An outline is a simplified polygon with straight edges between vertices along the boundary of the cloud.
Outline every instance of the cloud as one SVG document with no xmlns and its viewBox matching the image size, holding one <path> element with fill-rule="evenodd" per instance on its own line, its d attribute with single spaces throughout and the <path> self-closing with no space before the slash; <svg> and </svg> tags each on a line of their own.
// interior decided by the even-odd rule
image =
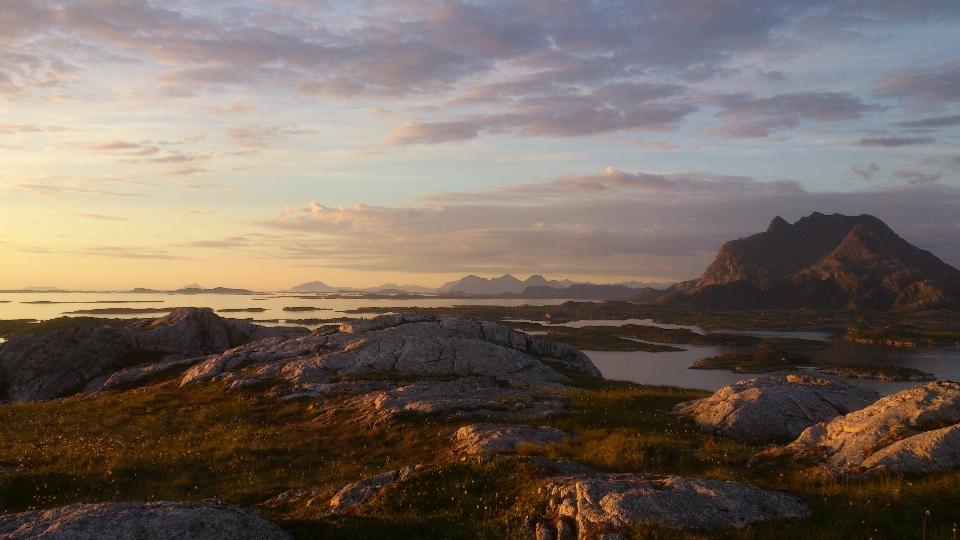
<svg viewBox="0 0 960 540">
<path fill-rule="evenodd" d="M 8 124 L 0 123 L 0 135 L 15 133 L 36 132 L 43 131 L 38 124 Z"/>
<path fill-rule="evenodd" d="M 397 145 L 426 143 L 431 144 L 468 140 L 479 136 L 482 132 L 511 134 L 516 136 L 577 137 L 611 132 L 630 131 L 660 132 L 676 129 L 678 122 L 688 115 L 696 111 L 697 107 L 681 98 L 687 89 L 677 85 L 636 83 L 619 83 L 600 87 L 590 92 L 560 93 L 553 95 L 524 96 L 514 100 L 503 114 L 470 115 L 446 122 L 416 122 L 394 127 L 392 136 L 386 138 L 387 144 Z M 474 95 L 471 99 L 485 99 L 489 97 L 485 91 Z"/>
<path fill-rule="evenodd" d="M 463 141 L 475 138 L 479 135 L 480 131 L 486 129 L 484 122 L 477 120 L 460 120 L 451 122 L 411 123 L 394 127 L 391 135 L 385 139 L 386 144 L 397 145 L 422 144 L 434 144 Z"/>
<path fill-rule="evenodd" d="M 709 96 L 704 101 L 721 109 L 717 115 L 724 123 L 712 129 L 712 134 L 731 139 L 765 137 L 776 131 L 796 128 L 804 122 L 834 122 L 842 120 L 856 120 L 871 112 L 882 110 L 880 106 L 866 103 L 859 98 L 845 93 L 808 91 L 767 97 L 744 93 L 728 94 Z"/>
<path fill-rule="evenodd" d="M 260 149 L 267 148 L 275 141 L 288 136 L 310 134 L 315 133 L 315 131 L 299 126 L 288 125 L 286 126 L 263 126 L 259 123 L 242 126 L 233 127 L 228 130 L 228 136 L 239 146 L 246 148 Z"/>
<path fill-rule="evenodd" d="M 307 207 L 290 208 L 274 219 L 257 223 L 263 228 L 288 233 L 274 242 L 281 256 L 299 261 L 318 260 L 326 266 L 363 270 L 388 268 L 409 272 L 511 272 L 617 276 L 642 275 L 670 279 L 698 277 L 725 241 L 762 231 L 776 214 L 793 221 L 814 211 L 852 215 L 867 213 L 880 217 L 904 237 L 955 265 L 960 264 L 960 245 L 956 245 L 955 210 L 960 201 L 960 189 L 906 171 L 895 176 L 907 184 L 855 192 L 810 192 L 793 182 L 760 182 L 754 179 L 698 173 L 663 175 L 606 170 L 594 175 L 564 175 L 551 182 L 508 186 L 472 193 L 433 193 L 419 206 L 389 207 L 358 204 L 351 207 L 329 207 L 313 201 Z"/>
<path fill-rule="evenodd" d="M 903 127 L 912 128 L 938 128 L 956 125 L 960 125 L 960 115 L 951 115 L 953 116 L 948 116 L 929 118 L 913 121 L 900 122 L 896 125 Z"/>
<path fill-rule="evenodd" d="M 881 170 L 880 166 L 873 162 L 871 162 L 868 166 L 864 167 L 851 167 L 851 171 L 862 179 L 866 181 L 871 180 L 873 176 Z"/>
<path fill-rule="evenodd" d="M 131 259 L 174 260 L 189 260 L 191 258 L 161 249 L 155 249 L 139 247 L 121 246 L 95 246 L 78 250 L 77 254 L 81 256 L 104 257 L 110 258 Z"/>
<path fill-rule="evenodd" d="M 205 169 L 196 167 L 189 166 L 191 167 L 182 167 L 165 170 L 162 174 L 165 176 L 185 176 L 205 172 Z"/>
<path fill-rule="evenodd" d="M 128 221 L 128 218 L 119 216 L 114 216 L 97 214 L 89 213 L 76 213 L 69 216 L 82 219 L 106 221 Z"/>
<path fill-rule="evenodd" d="M 239 236 L 235 237 L 231 237 L 218 240 L 198 240 L 174 244 L 174 246 L 179 247 L 214 249 L 231 249 L 245 247 L 250 245 L 246 237 Z"/>
<path fill-rule="evenodd" d="M 879 138 L 863 138 L 857 143 L 861 146 L 884 147 L 888 148 L 893 147 L 927 144 L 935 142 L 935 139 L 931 137 L 881 137 Z"/>
<path fill-rule="evenodd" d="M 85 197 L 138 197 L 145 196 L 144 188 L 152 187 L 152 184 L 137 180 L 138 176 L 118 176 L 104 175 L 98 178 L 87 178 L 39 175 L 32 177 L 12 179 L 7 184 L 6 189 L 25 192 L 37 197 L 57 199 Z"/>
<path fill-rule="evenodd" d="M 898 70 L 887 75 L 886 80 L 874 89 L 880 96 L 895 97 L 909 102 L 926 103 L 953 103 L 960 102 L 960 59 L 954 61 L 938 64 L 925 68 L 909 70 Z"/>
<path fill-rule="evenodd" d="M 98 143 L 84 146 L 85 149 L 96 152 L 113 152 L 121 150 L 128 150 L 140 148 L 141 145 L 120 140 L 115 140 L 113 141 Z"/>
<path fill-rule="evenodd" d="M 901 180 L 908 180 L 913 185 L 923 185 L 936 183 L 940 181 L 943 176 L 942 173 L 926 174 L 920 172 L 916 170 L 899 170 L 894 173 L 894 177 Z"/>
<path fill-rule="evenodd" d="M 55 86 L 70 89 L 84 82 L 82 65 L 118 63 L 145 67 L 159 94 L 166 96 L 193 96 L 205 91 L 224 93 L 247 89 L 351 100 L 414 98 L 427 106 L 491 106 L 495 111 L 455 110 L 448 118 L 424 118 L 399 127 L 392 140 L 395 145 L 465 140 L 475 133 L 503 131 L 514 135 L 563 137 L 631 130 L 666 130 L 698 108 L 694 103 L 673 100 L 676 92 L 656 98 L 616 96 L 618 84 L 632 91 L 654 81 L 670 80 L 681 86 L 707 78 L 728 75 L 740 69 L 731 59 L 811 46 L 809 40 L 842 40 L 919 21 L 951 21 L 960 16 L 955 1 L 933 3 L 807 0 L 780 0 L 640 2 L 593 2 L 562 0 L 547 7 L 538 0 L 503 2 L 369 0 L 358 7 L 348 3 L 329 3 L 303 10 L 290 2 L 228 5 L 64 0 L 55 3 L 9 0 L 4 10 L 6 23 L 0 39 L 0 91 L 20 96 Z M 798 121 L 827 121 L 812 110 L 794 107 L 796 114 L 750 112 L 741 105 L 730 113 L 721 134 L 733 137 L 756 137 L 796 126 Z M 950 63 L 893 75 L 877 92 L 914 96 L 932 80 L 940 94 L 955 91 Z M 241 146 L 263 148 L 273 136 L 241 127 L 230 133 Z M 247 112 L 247 104 L 213 105 L 215 114 Z M 779 70 L 755 71 L 768 81 L 781 81 L 786 76 Z M 851 98 L 834 110 L 855 112 L 865 106 Z M 631 108 L 631 100 L 652 104 Z"/>
</svg>

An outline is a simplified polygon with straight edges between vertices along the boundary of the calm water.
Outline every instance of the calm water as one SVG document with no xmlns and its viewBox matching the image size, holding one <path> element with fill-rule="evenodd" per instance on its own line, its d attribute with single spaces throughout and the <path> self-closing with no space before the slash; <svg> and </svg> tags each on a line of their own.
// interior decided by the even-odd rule
<svg viewBox="0 0 960 540">
<path fill-rule="evenodd" d="M 288 319 L 358 317 L 345 311 L 371 306 L 422 307 L 440 307 L 456 305 L 558 305 L 566 300 L 492 299 L 412 299 L 408 300 L 328 299 L 305 298 L 287 293 L 256 295 L 220 295 L 212 294 L 182 295 L 165 293 L 147 294 L 92 292 L 88 293 L 0 293 L 0 319 L 50 319 L 83 309 L 108 308 L 170 308 L 180 306 L 203 306 L 216 310 L 254 308 L 264 308 L 262 313 L 219 313 L 223 316 L 261 321 L 284 321 Z M 750 350 L 725 347 L 679 345 L 684 351 L 654 353 L 638 352 L 585 351 L 606 378 L 649 384 L 693 388 L 713 391 L 732 383 L 757 376 L 714 370 L 688 370 L 695 360 L 725 353 Z M 938 379 L 960 381 L 960 348 L 894 348 L 860 344 L 834 339 L 830 334 L 821 332 L 789 332 L 751 331 L 742 333 L 764 337 L 794 337 L 831 342 L 831 348 L 804 352 L 816 363 L 839 363 L 891 364 L 918 369 L 935 375 Z M 659 324 L 649 319 L 588 320 L 563 323 L 564 326 L 618 326 L 626 324 L 648 325 L 672 329 L 687 329 L 702 334 L 704 330 L 695 326 Z M 866 380 L 850 380 L 856 384 L 888 394 L 914 386 L 918 383 L 897 383 Z M 295 312 L 283 311 L 283 307 L 314 307 L 322 310 Z M 106 315 L 106 317 L 154 317 L 162 314 Z M 262 322 L 267 325 L 278 323 Z"/>
<path fill-rule="evenodd" d="M 103 292 L 79 293 L 0 293 L 0 319 L 33 319 L 44 320 L 62 316 L 78 310 L 109 308 L 170 308 L 184 306 L 208 307 L 217 311 L 229 309 L 263 308 L 263 312 L 219 312 L 221 316 L 240 319 L 252 319 L 256 321 L 268 321 L 279 320 L 281 324 L 288 319 L 333 319 L 343 317 L 362 317 L 358 315 L 346 313 L 347 310 L 373 306 L 408 307 L 441 307 L 455 305 L 498 305 L 507 306 L 530 305 L 558 305 L 567 300 L 491 299 L 382 299 L 378 300 L 362 299 L 314 299 L 292 294 L 238 295 L 206 294 L 186 295 L 165 293 L 151 294 Z M 122 315 L 101 315 L 112 318 L 138 318 L 162 316 L 163 313 Z M 291 312 L 282 310 L 286 307 L 313 307 L 321 310 Z M 373 316 L 364 313 L 363 317 Z M 268 325 L 277 323 L 263 322 Z"/>
</svg>

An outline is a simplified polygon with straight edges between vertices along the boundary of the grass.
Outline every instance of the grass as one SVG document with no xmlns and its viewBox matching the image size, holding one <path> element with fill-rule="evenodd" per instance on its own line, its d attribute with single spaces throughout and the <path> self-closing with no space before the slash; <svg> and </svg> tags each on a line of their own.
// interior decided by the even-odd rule
<svg viewBox="0 0 960 540">
<path fill-rule="evenodd" d="M 413 463 L 432 463 L 431 471 L 390 488 L 366 507 L 340 516 L 325 516 L 315 504 L 257 508 L 300 538 L 449 538 L 453 539 L 520 538 L 525 519 L 545 508 L 537 466 L 519 457 L 498 459 L 482 464 L 451 459 L 449 433 L 472 420 L 406 415 L 375 427 L 361 425 L 351 412 L 337 408 L 338 399 L 281 401 L 240 392 L 226 393 L 218 383 L 180 387 L 169 381 L 138 390 L 50 402 L 0 406 L 0 464 L 18 470 L 0 475 L 0 509 L 9 512 L 81 502 L 124 500 L 198 500 L 218 496 L 231 503 L 253 506 L 287 489 L 326 486 L 330 496 L 335 486 Z M 750 468 L 746 461 L 764 448 L 740 445 L 702 433 L 692 424 L 670 414 L 675 403 L 705 396 L 705 392 L 595 380 L 592 387 L 569 395 L 569 411 L 550 419 L 530 421 L 530 425 L 549 425 L 578 434 L 572 441 L 541 448 L 524 447 L 521 453 L 576 460 L 601 471 L 691 475 L 749 482 L 764 488 L 790 491 L 802 497 L 814 511 L 811 517 L 707 531 L 673 531 L 648 525 L 628 532 L 631 538 L 761 539 L 765 538 L 868 539 L 918 537 L 928 509 L 927 538 L 948 539 L 952 523 L 960 522 L 960 471 L 914 478 L 849 479 L 830 477 L 776 463 Z"/>
<path fill-rule="evenodd" d="M 730 353 L 696 360 L 689 369 L 718 370 L 726 370 L 738 373 L 762 373 L 812 365 L 811 360 L 799 354 L 781 351 L 777 349 L 761 349 L 751 353 Z"/>
</svg>

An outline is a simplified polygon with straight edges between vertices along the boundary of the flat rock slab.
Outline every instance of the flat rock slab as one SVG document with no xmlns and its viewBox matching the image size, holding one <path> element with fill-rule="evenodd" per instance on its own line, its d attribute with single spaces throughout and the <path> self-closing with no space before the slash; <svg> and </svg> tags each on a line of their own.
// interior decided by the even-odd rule
<svg viewBox="0 0 960 540">
<path fill-rule="evenodd" d="M 558 366 L 592 377 L 603 377 L 585 354 L 570 346 L 539 339 L 498 324 L 440 317 L 426 314 L 404 313 L 349 323 L 323 326 L 304 336 L 269 339 L 236 348 L 204 361 L 187 371 L 181 381 L 182 385 L 204 380 L 224 380 L 234 387 L 249 386 L 244 380 L 288 388 L 290 393 L 302 393 L 306 385 L 328 383 L 344 377 L 361 378 L 366 375 L 387 371 L 407 376 L 427 378 L 441 376 L 488 376 L 526 388 L 558 388 L 570 380 L 553 367 Z"/>
<path fill-rule="evenodd" d="M 752 522 L 781 518 L 804 517 L 811 513 L 803 501 L 797 497 L 786 493 L 764 490 L 747 484 L 696 478 L 634 474 L 598 474 L 586 476 L 562 478 L 551 486 L 547 511 L 559 536 L 563 536 L 563 528 L 570 529 L 580 540 L 586 540 L 611 529 L 654 523 L 671 528 L 711 528 L 725 526 L 741 527 Z"/>
<path fill-rule="evenodd" d="M 519 425 L 482 423 L 462 427 L 453 435 L 456 451 L 477 455 L 515 452 L 519 445 L 526 444 L 540 446 L 567 441 L 573 438 L 572 434 L 551 427 L 534 427 Z"/>
<path fill-rule="evenodd" d="M 798 375 L 788 375 L 742 381 L 722 388 L 708 398 L 680 403 L 674 409 L 679 415 L 693 418 L 701 429 L 744 443 L 763 443 L 773 441 L 789 441 L 795 439 L 806 429 L 818 423 L 829 421 L 841 415 L 866 407 L 878 399 L 877 393 L 845 382 Z"/>
<path fill-rule="evenodd" d="M 147 503 L 125 502 L 125 503 L 79 504 L 46 510 L 0 515 L 0 538 L 11 540 L 165 540 L 173 539 L 194 540 L 291 540 L 291 536 L 276 525 L 260 517 L 252 511 L 235 506 L 204 502 L 151 502 Z"/>
<path fill-rule="evenodd" d="M 563 409 L 564 405 L 555 395 L 530 390 L 502 387 L 488 377 L 469 377 L 450 381 L 420 381 L 390 390 L 373 392 L 347 400 L 347 406 L 359 411 L 362 421 L 373 424 L 388 420 L 401 413 L 426 414 L 442 412 L 463 416 L 478 416 L 488 419 L 503 420 L 547 417 Z"/>
<path fill-rule="evenodd" d="M 772 454 L 788 453 L 818 461 L 829 467 L 857 472 L 924 472 L 949 469 L 960 465 L 960 443 L 956 426 L 960 421 L 960 383 L 949 381 L 938 381 L 919 386 L 884 397 L 869 406 L 826 423 L 819 423 L 807 429 L 792 443 Z"/>
</svg>

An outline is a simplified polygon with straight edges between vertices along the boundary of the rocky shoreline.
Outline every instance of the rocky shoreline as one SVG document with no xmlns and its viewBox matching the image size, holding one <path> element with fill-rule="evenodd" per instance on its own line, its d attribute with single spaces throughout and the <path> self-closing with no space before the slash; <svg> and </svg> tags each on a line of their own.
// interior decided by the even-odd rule
<svg viewBox="0 0 960 540">
<path fill-rule="evenodd" d="M 7 403 L 39 402 L 72 396 L 86 400 L 161 384 L 185 390 L 213 387 L 261 404 L 308 403 L 315 416 L 301 420 L 320 426 L 336 417 L 350 418 L 355 430 L 382 433 L 408 417 L 470 423 L 438 436 L 436 444 L 449 449 L 446 459 L 402 464 L 344 484 L 293 487 L 259 500 L 258 509 L 288 509 L 295 514 L 334 520 L 363 513 L 454 465 L 496 467 L 502 462 L 529 468 L 545 505 L 527 515 L 518 534 L 546 540 L 613 538 L 632 528 L 654 526 L 670 529 L 736 527 L 776 519 L 805 519 L 814 511 L 802 497 L 766 486 L 696 475 L 652 473 L 644 470 L 605 472 L 573 460 L 543 458 L 540 453 L 563 454 L 590 442 L 603 427 L 570 431 L 538 423 L 558 417 L 569 424 L 575 417 L 571 402 L 591 398 L 582 386 L 605 384 L 599 371 L 581 351 L 497 324 L 406 312 L 309 330 L 295 327 L 267 329 L 247 322 L 222 319 L 208 309 L 182 308 L 156 320 L 137 322 L 126 328 L 75 329 L 15 338 L 0 345 L 0 378 Z M 677 404 L 675 415 L 739 449 L 754 449 L 756 466 L 787 459 L 797 467 L 813 467 L 829 474 L 862 476 L 920 474 L 960 468 L 960 384 L 946 381 L 930 383 L 886 397 L 841 381 L 808 376 L 789 375 L 742 380 L 707 397 Z M 0 515 L 0 538 L 169 538 L 171 533 L 184 538 L 290 538 L 289 533 L 250 510 L 216 501 L 196 502 L 155 501 L 149 502 L 92 502 Z M 9 468 L 4 474 L 28 474 L 23 468 Z"/>
</svg>

